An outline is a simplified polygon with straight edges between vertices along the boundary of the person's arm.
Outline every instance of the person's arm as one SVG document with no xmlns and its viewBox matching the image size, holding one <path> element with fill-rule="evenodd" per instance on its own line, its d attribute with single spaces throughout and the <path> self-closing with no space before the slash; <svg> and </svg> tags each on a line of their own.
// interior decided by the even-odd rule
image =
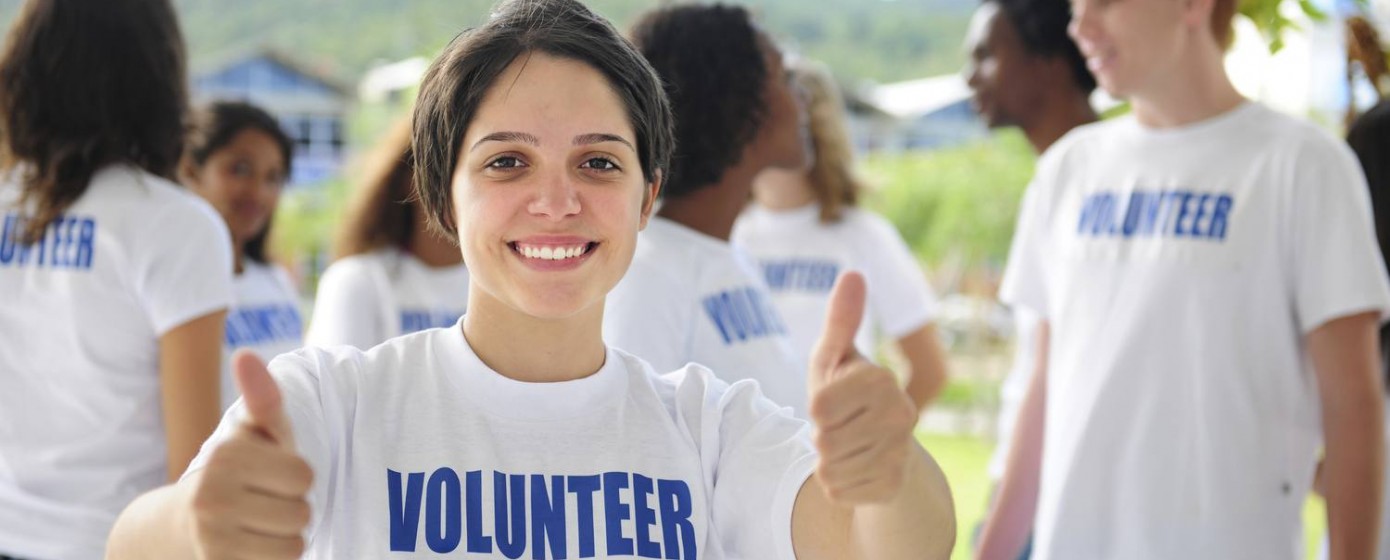
<svg viewBox="0 0 1390 560">
<path fill-rule="evenodd" d="M 217 558 L 293 559 L 302 555 L 306 546 L 302 534 L 312 518 L 308 498 L 314 471 L 296 451 L 291 423 L 284 410 L 281 392 L 263 363 L 247 350 L 235 355 L 233 365 L 246 412 L 197 471 L 179 481 L 142 495 L 130 504 L 117 519 L 107 544 L 107 560 Z"/>
<path fill-rule="evenodd" d="M 906 391 L 919 412 L 939 395 L 946 385 L 948 375 L 945 356 L 934 324 L 930 323 L 898 339 L 897 343 L 908 364 Z"/>
<path fill-rule="evenodd" d="M 1325 449 L 1323 470 L 1330 546 L 1330 560 L 1374 559 L 1378 545 L 1384 465 L 1384 385 L 1378 370 L 1380 361 L 1377 337 L 1379 312 L 1367 312 L 1332 320 L 1310 332 L 1306 341 L 1316 373 L 1321 404 Z"/>
<path fill-rule="evenodd" d="M 1034 372 L 1016 422 L 1004 477 L 1001 482 L 998 497 L 986 520 L 981 536 L 977 557 L 982 560 L 1013 560 L 1017 558 L 1030 537 L 1033 527 L 1039 491 L 1045 422 L 1048 348 L 1050 333 L 1048 321 L 1041 321 L 1036 332 L 1037 344 Z"/>
<path fill-rule="evenodd" d="M 792 531 L 797 560 L 920 559 L 948 559 L 957 537 L 951 493 L 945 475 L 927 452 L 914 441 L 902 446 L 905 457 L 899 474 L 891 476 L 901 482 L 896 490 L 876 496 L 877 500 L 854 504 L 855 495 L 840 494 L 848 503 L 834 503 L 817 476 L 808 479 L 798 494 L 793 512 Z M 862 489 L 864 498 L 871 497 L 872 489 L 867 485 Z"/>
<path fill-rule="evenodd" d="M 220 310 L 196 318 L 171 329 L 159 338 L 159 368 L 162 410 L 166 436 L 168 480 L 175 481 L 183 474 L 203 443 L 214 430 L 221 415 L 221 385 L 222 357 L 226 310 Z"/>
<path fill-rule="evenodd" d="M 865 289 L 863 277 L 855 273 L 844 274 L 833 290 L 824 332 L 813 354 L 810 374 L 811 416 L 816 426 L 815 445 L 820 456 L 815 475 L 802 485 L 792 511 L 792 544 L 798 559 L 946 559 L 957 536 L 952 499 L 945 475 L 926 451 L 914 440 L 915 410 L 891 372 L 864 359 L 854 349 L 854 337 L 863 314 Z"/>
</svg>

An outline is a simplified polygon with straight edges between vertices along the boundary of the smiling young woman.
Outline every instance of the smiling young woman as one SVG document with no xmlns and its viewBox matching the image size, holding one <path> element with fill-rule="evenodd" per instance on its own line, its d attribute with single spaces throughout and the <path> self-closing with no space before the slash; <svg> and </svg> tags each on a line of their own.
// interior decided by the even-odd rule
<svg viewBox="0 0 1390 560">
<path fill-rule="evenodd" d="M 751 380 L 727 385 L 699 364 L 662 374 L 632 354 L 606 346 L 601 329 L 605 299 L 631 263 L 638 232 L 648 221 L 671 151 L 671 118 L 657 78 L 638 53 L 606 22 L 572 0 L 518 0 L 502 4 L 486 24 L 460 35 L 427 72 L 414 116 L 416 187 L 426 212 L 445 234 L 457 240 L 470 270 L 469 311 L 457 325 L 395 338 L 369 351 L 308 349 L 281 356 L 267 367 L 244 353 L 235 364 L 245 399 L 232 409 L 181 482 L 146 495 L 125 511 L 112 537 L 109 557 L 178 558 L 240 554 L 274 558 L 382 557 L 394 552 L 430 554 L 468 553 L 479 557 L 814 558 L 939 558 L 949 551 L 954 533 L 949 495 L 939 469 L 911 438 L 912 406 L 889 373 L 854 355 L 851 341 L 863 303 L 863 278 L 851 277 L 826 325 L 811 402 L 821 432 L 813 442 L 809 426 L 766 399 Z"/>
</svg>

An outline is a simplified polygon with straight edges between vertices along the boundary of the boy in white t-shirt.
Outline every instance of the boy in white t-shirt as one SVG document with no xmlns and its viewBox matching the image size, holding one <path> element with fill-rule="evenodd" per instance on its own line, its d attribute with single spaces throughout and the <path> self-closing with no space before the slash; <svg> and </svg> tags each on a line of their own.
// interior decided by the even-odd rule
<svg viewBox="0 0 1390 560">
<path fill-rule="evenodd" d="M 112 536 L 109 558 L 263 557 L 366 558 L 393 556 L 499 558 L 946 558 L 955 533 L 948 489 L 938 468 L 911 437 L 912 407 L 889 373 L 857 357 L 851 343 L 864 302 L 862 277 L 843 279 L 813 371 L 811 406 L 818 430 L 813 447 L 810 426 L 763 398 L 754 382 L 725 383 L 697 364 L 661 376 L 641 359 L 603 344 L 601 328 L 604 297 L 626 270 L 671 155 L 670 113 L 654 72 L 610 25 L 573 0 L 520 0 L 503 3 L 486 23 L 460 35 L 438 58 L 425 77 L 414 117 L 418 193 L 432 221 L 459 242 L 471 273 L 469 311 L 458 325 L 395 338 L 366 352 L 350 348 L 309 349 L 277 358 L 269 369 L 243 353 L 236 370 L 244 394 L 181 482 L 143 497 L 126 511 Z"/>
<path fill-rule="evenodd" d="M 1031 309 L 1041 317 L 1039 367 L 1024 403 L 1005 480 L 981 546 L 982 558 L 1011 558 L 1032 525 L 1035 558 L 1211 559 L 1300 557 L 1301 515 L 1320 445 L 1324 446 L 1332 558 L 1370 558 L 1375 552 L 1383 455 L 1382 390 L 1375 333 L 1390 300 L 1383 264 L 1378 256 L 1364 178 L 1346 146 L 1314 127 L 1240 98 L 1225 74 L 1222 61 L 1234 0 L 1077 0 L 1070 30 L 1102 88 L 1131 102 L 1134 115 L 1076 129 L 1043 157 L 1024 203 L 1001 296 L 1009 303 Z"/>
</svg>

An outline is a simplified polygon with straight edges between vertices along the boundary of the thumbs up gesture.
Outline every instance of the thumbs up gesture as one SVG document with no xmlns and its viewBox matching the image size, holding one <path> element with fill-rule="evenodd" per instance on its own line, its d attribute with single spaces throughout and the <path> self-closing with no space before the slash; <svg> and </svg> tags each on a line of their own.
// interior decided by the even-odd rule
<svg viewBox="0 0 1390 560">
<path fill-rule="evenodd" d="M 240 351 L 233 358 L 234 375 L 242 394 L 246 415 L 240 426 L 213 451 L 201 472 L 193 474 L 198 478 L 191 493 L 192 531 L 199 559 L 234 558 L 300 558 L 305 546 L 301 534 L 311 518 L 307 496 L 313 477 L 312 469 L 296 452 L 290 421 L 283 409 L 280 391 L 263 362 L 250 352 Z"/>
<path fill-rule="evenodd" d="M 830 500 L 843 505 L 882 503 L 890 500 L 902 486 L 909 452 L 913 447 L 912 433 L 916 420 L 915 406 L 890 371 L 872 363 L 858 353 L 854 345 L 854 338 L 863 317 L 866 293 L 865 279 L 858 272 L 847 272 L 838 279 L 831 293 L 829 308 L 821 337 L 812 353 L 809 375 L 810 415 L 816 427 L 814 442 L 821 456 L 815 473 Z"/>
</svg>

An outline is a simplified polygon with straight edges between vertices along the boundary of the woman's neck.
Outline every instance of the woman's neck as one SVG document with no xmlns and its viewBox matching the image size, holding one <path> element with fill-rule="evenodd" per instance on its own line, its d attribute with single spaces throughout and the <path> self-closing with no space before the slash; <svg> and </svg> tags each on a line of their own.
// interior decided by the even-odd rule
<svg viewBox="0 0 1390 560">
<path fill-rule="evenodd" d="M 605 364 L 606 350 L 601 334 L 603 307 L 602 301 L 574 316 L 557 319 L 544 319 L 529 316 L 507 306 L 476 287 L 471 287 L 468 309 L 463 321 L 463 334 L 476 355 L 491 369 L 508 378 L 524 382 L 559 382 L 585 378 L 595 373 Z"/>
<path fill-rule="evenodd" d="M 245 257 L 244 254 L 244 245 L 240 242 L 235 242 L 233 245 L 233 254 L 234 274 L 238 276 L 244 272 Z"/>
<path fill-rule="evenodd" d="M 771 210 L 790 210 L 803 207 L 815 203 L 816 199 L 810 186 L 808 173 L 803 170 L 786 170 L 769 168 L 757 176 L 753 186 L 754 199 L 759 206 Z"/>
</svg>

